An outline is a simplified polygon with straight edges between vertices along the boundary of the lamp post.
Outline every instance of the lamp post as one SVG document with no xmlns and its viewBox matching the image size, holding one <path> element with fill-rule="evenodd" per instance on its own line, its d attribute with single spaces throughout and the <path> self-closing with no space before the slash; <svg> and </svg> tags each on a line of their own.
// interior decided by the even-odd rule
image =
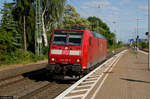
<svg viewBox="0 0 150 99">
<path fill-rule="evenodd" d="M 149 48 L 148 61 L 148 69 L 150 72 L 150 0 L 148 0 L 148 36 L 149 44 Z"/>
<path fill-rule="evenodd" d="M 137 47 L 136 45 L 137 49 L 135 50 L 138 50 L 138 43 L 139 35 L 138 28 L 139 24 L 139 20 L 144 20 L 140 18 L 136 18 L 137 24 L 137 35 L 136 40 L 137 38 Z"/>
<path fill-rule="evenodd" d="M 116 33 L 116 26 L 115 26 L 117 22 L 115 21 L 111 22 L 114 24 L 114 33 Z M 113 40 L 113 46 L 115 50 L 115 37 Z"/>
</svg>

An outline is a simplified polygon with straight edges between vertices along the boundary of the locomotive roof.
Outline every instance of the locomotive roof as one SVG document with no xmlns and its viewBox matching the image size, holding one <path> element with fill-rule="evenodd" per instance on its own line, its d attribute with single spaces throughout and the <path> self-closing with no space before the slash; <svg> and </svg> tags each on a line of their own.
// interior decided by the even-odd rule
<svg viewBox="0 0 150 99">
<path fill-rule="evenodd" d="M 58 32 L 58 30 L 60 34 L 60 31 L 75 31 L 80 33 L 84 31 L 85 30 L 87 29 L 81 30 L 83 29 L 56 29 L 55 32 Z M 103 35 L 96 32 L 91 31 L 91 32 L 93 36 L 98 38 L 105 39 L 106 41 L 106 39 Z"/>
<path fill-rule="evenodd" d="M 92 32 L 91 30 L 91 32 L 93 36 L 99 38 L 107 40 L 106 39 L 103 35 L 102 35 L 96 32 Z"/>
</svg>

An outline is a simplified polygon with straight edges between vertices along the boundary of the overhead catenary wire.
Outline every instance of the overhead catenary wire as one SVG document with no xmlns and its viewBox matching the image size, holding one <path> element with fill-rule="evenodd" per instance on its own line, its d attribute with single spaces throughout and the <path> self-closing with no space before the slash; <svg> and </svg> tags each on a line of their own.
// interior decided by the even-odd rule
<svg viewBox="0 0 150 99">
<path fill-rule="evenodd" d="M 88 13 L 90 12 L 86 12 L 88 11 L 83 8 L 79 6 L 82 6 L 80 5 L 76 2 L 74 1 L 76 0 L 67 0 L 70 2 L 75 5 L 77 5 L 80 10 L 87 14 L 87 18 L 89 14 L 89 17 L 91 15 L 92 16 L 96 16 L 95 13 L 92 12 Z M 95 6 L 95 8 L 99 8 L 100 7 L 101 8 L 100 4 L 99 4 Z M 103 14 L 103 17 L 107 17 L 109 16 L 104 16 Z M 98 15 L 97 17 L 99 18 Z M 91 14 L 90 15 L 90 13 L 91 13 Z"/>
<path fill-rule="evenodd" d="M 88 12 L 84 9 L 81 7 L 80 6 L 78 3 L 74 2 L 72 1 L 74 0 L 69 0 L 71 3 L 77 5 L 80 10 L 81 11 L 82 11 L 88 15 L 90 15 L 89 12 Z M 99 27 L 99 29 L 102 29 L 100 30 L 105 31 L 103 28 Z M 96 7 L 101 7 L 99 6 L 98 6 Z M 94 15 L 94 14 L 95 13 L 91 14 Z M 97 17 L 99 18 L 100 17 L 96 16 Z M 97 23 L 96 23 L 97 25 L 99 24 Z M 87 17 L 88 17 L 88 16 L 87 15 Z"/>
<path fill-rule="evenodd" d="M 67 0 L 73 4 L 78 6 L 78 10 L 79 8 L 81 12 L 82 11 L 84 14 L 85 12 L 87 16 L 85 17 L 88 17 L 88 15 L 91 16 L 89 15 L 93 16 L 94 14 L 97 18 L 100 18 L 99 15 L 95 15 L 95 14 L 95 13 L 92 12 L 88 13 L 90 12 L 86 12 L 88 11 L 83 8 L 79 6 L 82 6 L 80 5 L 76 2 L 74 1 L 76 0 Z M 108 16 L 101 15 L 101 18 L 102 16 L 104 20 L 102 21 L 106 22 L 113 23 L 107 19 L 110 19 L 108 17 L 106 20 L 106 16 L 107 18 Z M 95 6 L 96 8 L 100 9 L 103 7 L 103 3 L 102 5 L 99 4 Z M 119 17 L 114 17 L 117 18 L 121 18 Z M 100 28 L 102 31 L 104 30 Z M 98 0 L 97 1 L 98 3 Z M 96 9 L 96 10 L 97 10 L 98 9 Z M 91 14 L 90 14 L 90 13 L 91 13 Z"/>
<path fill-rule="evenodd" d="M 72 1 L 75 1 L 73 0 L 67 0 L 69 1 L 73 4 L 78 5 L 78 8 L 88 15 L 90 15 L 88 12 L 81 7 L 79 6 L 82 6 L 77 3 Z M 87 15 L 87 17 L 88 17 L 88 16 Z"/>
</svg>

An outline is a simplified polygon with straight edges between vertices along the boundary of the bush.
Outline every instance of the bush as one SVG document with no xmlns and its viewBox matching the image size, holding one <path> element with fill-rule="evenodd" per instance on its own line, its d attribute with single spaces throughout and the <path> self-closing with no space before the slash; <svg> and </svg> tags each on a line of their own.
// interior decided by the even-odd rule
<svg viewBox="0 0 150 99">
<path fill-rule="evenodd" d="M 0 65 L 3 64 L 4 64 L 8 63 L 9 65 L 10 61 L 12 61 L 11 57 L 7 55 L 2 55 L 1 53 L 0 58 Z"/>
<path fill-rule="evenodd" d="M 14 62 L 18 63 L 22 63 L 23 61 L 23 63 L 30 62 L 32 61 L 32 57 L 35 55 L 31 52 L 22 50 L 16 50 L 16 51 L 11 53 L 11 58 L 12 58 Z"/>
<path fill-rule="evenodd" d="M 123 46 L 122 42 L 119 41 L 118 43 L 114 42 L 116 43 L 111 45 L 109 44 L 108 43 L 107 48 L 111 50 L 112 50 L 123 47 Z"/>
<path fill-rule="evenodd" d="M 35 62 L 41 60 L 43 60 L 47 58 L 47 55 L 39 56 L 34 55 L 32 52 L 21 50 L 17 50 L 15 51 L 10 53 L 10 55 L 4 55 L 0 54 L 0 65 L 5 64 L 13 64 L 24 63 Z"/>
<path fill-rule="evenodd" d="M 45 47 L 43 47 L 43 55 L 48 55 L 49 46 Z"/>
<path fill-rule="evenodd" d="M 139 48 L 141 49 L 148 48 L 148 43 L 143 41 L 141 42 L 139 42 Z"/>
</svg>

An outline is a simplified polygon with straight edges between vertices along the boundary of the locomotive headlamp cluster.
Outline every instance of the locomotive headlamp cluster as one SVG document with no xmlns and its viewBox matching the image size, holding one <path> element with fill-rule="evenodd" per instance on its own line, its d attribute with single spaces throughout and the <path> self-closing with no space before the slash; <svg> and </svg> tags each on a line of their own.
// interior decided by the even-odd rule
<svg viewBox="0 0 150 99">
<path fill-rule="evenodd" d="M 57 58 L 51 58 L 51 61 L 57 61 Z"/>
<path fill-rule="evenodd" d="M 80 62 L 80 59 L 77 59 L 77 62 Z"/>
<path fill-rule="evenodd" d="M 55 59 L 53 58 L 50 59 L 53 61 L 55 61 Z"/>
<path fill-rule="evenodd" d="M 83 66 L 83 69 L 86 69 L 86 66 Z"/>
<path fill-rule="evenodd" d="M 74 62 L 80 62 L 80 59 L 74 59 Z"/>
</svg>

